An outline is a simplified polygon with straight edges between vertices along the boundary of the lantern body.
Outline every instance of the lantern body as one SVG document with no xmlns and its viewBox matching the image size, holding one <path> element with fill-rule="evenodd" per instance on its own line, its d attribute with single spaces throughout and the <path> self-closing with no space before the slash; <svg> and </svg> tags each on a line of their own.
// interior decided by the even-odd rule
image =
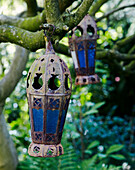
<svg viewBox="0 0 135 170">
<path fill-rule="evenodd" d="M 57 56 L 55 54 L 50 42 L 49 42 L 48 46 L 46 50 L 46 54 L 35 60 L 29 71 L 27 79 L 27 94 L 31 124 L 31 130 L 32 142 L 29 147 L 28 151 L 29 155 L 37 157 L 54 157 L 63 154 L 63 148 L 61 144 L 61 139 L 65 120 L 68 107 L 71 94 L 71 89 L 72 85 L 71 76 L 68 68 L 64 61 Z M 68 81 L 70 81 L 70 86 L 68 85 Z"/>
<path fill-rule="evenodd" d="M 100 82 L 100 79 L 96 73 L 95 75 L 95 64 L 96 46 L 96 41 L 98 37 L 97 32 L 97 27 L 95 22 L 92 17 L 91 17 L 88 15 L 86 15 L 83 20 L 79 23 L 77 27 L 75 27 L 72 31 L 71 36 L 69 36 L 69 44 L 71 53 L 73 60 L 76 73 L 77 76 L 75 82 L 76 85 L 80 85 L 91 84 Z"/>
</svg>

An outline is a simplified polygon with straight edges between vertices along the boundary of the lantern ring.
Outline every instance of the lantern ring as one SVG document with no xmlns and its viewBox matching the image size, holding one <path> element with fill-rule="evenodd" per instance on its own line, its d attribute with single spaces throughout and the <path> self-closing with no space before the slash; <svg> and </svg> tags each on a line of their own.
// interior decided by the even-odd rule
<svg viewBox="0 0 135 170">
<path fill-rule="evenodd" d="M 55 26 L 52 24 L 42 24 L 41 26 L 40 24 L 40 29 L 43 29 L 44 31 L 45 38 L 46 36 L 49 40 L 50 38 L 53 34 L 55 30 Z M 47 31 L 50 32 L 52 31 L 53 32 L 49 35 L 51 36 L 47 36 L 47 32 L 46 34 Z M 53 27 L 53 30 L 52 29 Z"/>
</svg>

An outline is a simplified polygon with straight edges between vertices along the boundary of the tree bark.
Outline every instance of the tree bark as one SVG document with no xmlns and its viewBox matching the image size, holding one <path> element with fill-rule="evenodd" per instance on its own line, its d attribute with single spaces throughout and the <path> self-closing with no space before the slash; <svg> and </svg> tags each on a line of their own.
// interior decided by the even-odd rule
<svg viewBox="0 0 135 170">
<path fill-rule="evenodd" d="M 24 70 L 28 57 L 29 53 L 29 51 L 21 47 L 16 47 L 16 51 L 15 56 L 9 71 L 5 77 L 1 80 L 0 85 L 0 170 L 15 170 L 17 166 L 18 162 L 18 160 L 16 150 L 11 138 L 7 129 L 6 122 L 4 116 L 2 112 L 3 111 L 4 103 L 3 101 L 5 100 L 7 96 L 9 96 L 17 84 L 22 75 L 22 71 Z M 3 95 L 3 91 L 5 91 L 4 93 Z"/>
<path fill-rule="evenodd" d="M 3 114 L 2 113 L 3 108 L 4 104 L 5 103 L 0 103 L 1 104 L 0 107 L 0 170 L 15 170 L 18 163 L 17 155 L 16 150 L 9 134 L 7 128 L 5 119 Z"/>
<path fill-rule="evenodd" d="M 17 154 L 16 149 L 10 136 L 7 128 L 6 123 L 4 116 L 2 112 L 4 107 L 5 101 L 5 100 L 12 92 L 16 86 L 22 76 L 22 72 L 25 68 L 28 59 L 29 53 L 29 51 L 21 47 L 17 46 L 16 45 L 16 50 L 14 58 L 10 67 L 9 71 L 3 78 L 0 82 L 0 170 L 15 170 L 17 166 L 18 162 L 18 158 Z M 29 17 L 35 15 L 35 13 L 31 12 L 31 16 L 29 13 Z M 33 1 L 36 5 L 36 0 L 34 0 Z M 27 10 L 29 11 L 29 9 Z"/>
</svg>

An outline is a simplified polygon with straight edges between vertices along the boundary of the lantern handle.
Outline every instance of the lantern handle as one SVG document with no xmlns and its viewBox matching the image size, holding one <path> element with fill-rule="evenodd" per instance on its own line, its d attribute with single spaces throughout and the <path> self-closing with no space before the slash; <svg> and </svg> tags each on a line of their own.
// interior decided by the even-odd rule
<svg viewBox="0 0 135 170">
<path fill-rule="evenodd" d="M 44 34 L 46 38 L 45 37 L 45 41 L 50 40 L 50 39 L 53 34 L 55 30 L 55 26 L 52 24 L 42 24 L 41 26 L 40 24 L 40 29 L 43 29 L 44 30 Z M 49 37 L 48 35 L 47 35 L 47 31 L 50 32 L 52 31 L 52 32 Z M 53 27 L 53 30 L 52 29 Z"/>
</svg>

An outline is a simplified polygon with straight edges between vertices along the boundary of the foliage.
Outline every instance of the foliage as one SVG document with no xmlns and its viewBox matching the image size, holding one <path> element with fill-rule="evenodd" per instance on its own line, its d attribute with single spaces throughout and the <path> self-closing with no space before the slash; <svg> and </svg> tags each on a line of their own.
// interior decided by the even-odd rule
<svg viewBox="0 0 135 170">
<path fill-rule="evenodd" d="M 27 149 L 31 141 L 30 134 L 30 123 L 28 111 L 28 106 L 26 96 L 26 79 L 28 71 L 34 59 L 45 53 L 44 50 L 39 50 L 34 53 L 30 53 L 29 60 L 24 71 L 22 73 L 22 78 L 16 87 L 14 91 L 6 100 L 4 111 L 3 110 L 8 126 L 9 132 L 17 149 L 19 161 L 18 170 L 28 169 L 31 170 L 36 170 L 53 169 L 64 170 L 68 169 L 99 170 L 135 169 L 135 137 L 134 139 L 135 122 L 134 118 L 135 110 L 134 85 L 135 85 L 134 76 L 134 64 L 129 71 L 126 71 L 127 67 L 131 65 L 130 60 L 124 60 L 113 58 L 113 55 L 99 58 L 98 52 L 108 50 L 117 54 L 125 55 L 125 52 L 130 58 L 130 54 L 134 53 L 134 38 L 131 43 L 127 43 L 118 47 L 118 42 L 125 42 L 127 37 L 134 34 L 133 32 L 135 25 L 132 19 L 134 16 L 134 9 L 128 8 L 129 10 L 119 11 L 102 20 L 97 22 L 99 37 L 97 41 L 97 58 L 102 60 L 96 60 L 96 72 L 101 79 L 101 83 L 93 85 L 81 86 L 74 86 L 75 74 L 72 59 L 68 58 L 64 55 L 58 54 L 62 59 L 64 59 L 71 71 L 73 83 L 73 90 L 69 107 L 62 140 L 62 144 L 64 148 L 65 154 L 59 157 L 53 158 L 38 158 L 30 157 L 27 152 Z M 15 51 L 15 46 L 10 44 L 1 44 L 0 49 L 0 80 L 6 75 L 12 62 Z M 98 19 L 105 14 L 121 6 L 129 3 L 125 0 L 116 1 L 109 1 L 102 6 L 95 14 L 95 18 Z M 17 9 L 15 4 L 18 2 L 25 10 L 25 6 L 19 1 L 6 1 L 9 12 L 3 11 L 3 14 L 11 14 L 11 11 L 17 13 L 12 9 Z M 76 11 L 77 6 L 82 2 L 78 1 L 69 7 L 71 13 Z M 59 42 L 67 46 L 68 46 L 68 40 L 67 35 Z M 6 3 L 4 1 L 0 1 L 1 6 Z M 80 36 L 80 32 L 76 32 L 76 36 Z M 66 11 L 65 16 L 70 15 Z M 131 0 L 130 4 L 135 1 Z M 30 40 L 31 43 L 35 41 Z M 99 2 L 98 0 L 94 2 Z"/>
<path fill-rule="evenodd" d="M 129 151 L 130 139 L 130 126 L 128 118 L 113 117 L 109 115 L 105 117 L 99 114 L 99 110 L 106 102 L 100 102 L 98 103 L 92 102 L 92 97 L 94 92 L 89 91 L 90 86 L 77 87 L 73 85 L 73 91 L 68 111 L 66 123 L 64 128 L 64 132 L 62 140 L 62 144 L 64 148 L 65 154 L 57 158 L 35 158 L 31 157 L 27 154 L 27 150 L 28 146 L 31 141 L 30 136 L 30 125 L 28 113 L 28 108 L 25 89 L 26 83 L 26 73 L 30 65 L 33 61 L 33 54 L 31 54 L 30 59 L 27 65 L 26 69 L 23 73 L 23 77 L 12 95 L 6 101 L 5 113 L 10 124 L 10 132 L 16 145 L 19 157 L 20 163 L 18 169 L 58 169 L 87 169 L 91 167 L 93 169 L 104 169 L 102 170 L 111 169 L 121 169 L 122 165 L 125 161 L 133 166 L 134 154 Z M 81 140 L 80 129 L 81 131 L 80 122 L 80 115 L 82 112 L 83 136 L 83 141 L 85 146 L 84 153 L 84 157 L 81 161 Z M 134 149 L 134 144 L 132 144 L 131 148 Z M 14 113 L 18 113 L 13 117 Z"/>
</svg>

